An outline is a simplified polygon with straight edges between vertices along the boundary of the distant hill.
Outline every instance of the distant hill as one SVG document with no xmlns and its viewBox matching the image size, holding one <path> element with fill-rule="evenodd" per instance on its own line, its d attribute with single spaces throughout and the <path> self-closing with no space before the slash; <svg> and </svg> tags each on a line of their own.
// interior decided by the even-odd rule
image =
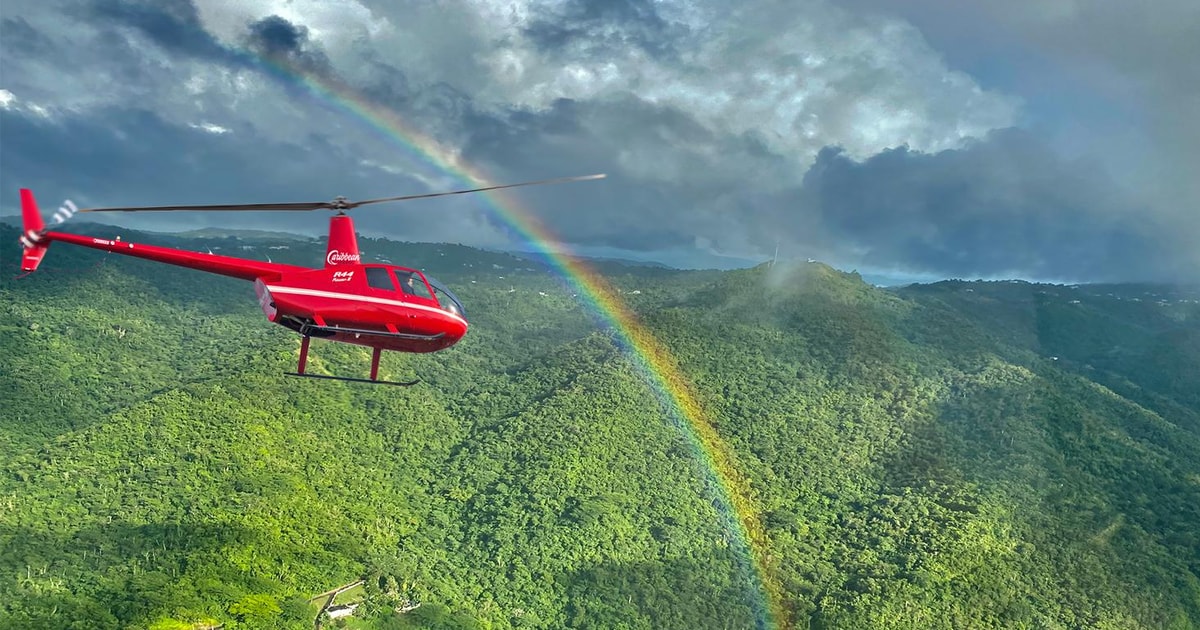
<svg viewBox="0 0 1200 630">
<path fill-rule="evenodd" d="M 781 264 L 730 271 L 685 271 L 614 263 L 599 267 L 684 376 L 714 437 L 729 448 L 724 466 L 746 481 L 740 522 L 713 486 L 714 454 L 699 452 L 686 423 L 673 416 L 620 335 L 567 280 L 526 258 L 465 247 L 363 238 L 367 258 L 420 266 L 452 285 L 471 313 L 471 330 L 457 347 L 431 356 L 384 355 L 383 375 L 423 381 L 408 389 L 288 378 L 300 346 L 295 335 L 262 319 L 250 284 L 56 243 L 36 274 L 18 278 L 16 247 L 0 251 L 0 627 L 172 628 L 221 623 L 227 628 L 313 628 L 316 594 L 365 578 L 352 628 L 1190 628 L 1200 625 L 1200 299 L 1194 287 L 1135 285 L 1069 286 L 1006 282 L 947 282 L 883 290 L 820 263 Z M 311 265 L 319 262 L 324 243 L 217 234 L 144 236 L 193 250 L 239 247 L 238 255 Z M 361 374 L 370 356 L 364 350 L 316 341 L 309 362 L 316 373 Z M 742 524 L 756 532 L 749 558 L 740 546 Z M 17 230 L 0 226 L 0 242 L 15 242 Z"/>
<path fill-rule="evenodd" d="M 647 267 L 665 269 L 670 269 L 672 266 L 659 262 L 619 257 L 601 256 L 568 255 L 564 256 L 569 259 L 593 263 L 611 264 L 632 267 Z M 508 251 L 512 255 L 535 262 L 545 261 L 545 256 L 537 253 L 520 251 Z"/>
<path fill-rule="evenodd" d="M 1200 286 L 1149 284 L 1052 285 L 1010 281 L 1006 282 L 943 282 L 930 285 L 916 285 L 899 290 L 899 294 L 969 315 L 982 334 L 1010 346 L 1051 358 L 1062 369 L 1096 382 L 1168 418 L 1190 424 L 1193 430 L 1200 431 L 1194 411 L 1200 409 L 1200 387 L 1195 387 L 1195 378 L 1200 372 Z"/>
<path fill-rule="evenodd" d="M 173 233 L 184 238 L 231 238 L 265 240 L 285 240 L 308 241 L 314 237 L 284 232 L 260 230 L 213 228 L 198 229 Z"/>
</svg>

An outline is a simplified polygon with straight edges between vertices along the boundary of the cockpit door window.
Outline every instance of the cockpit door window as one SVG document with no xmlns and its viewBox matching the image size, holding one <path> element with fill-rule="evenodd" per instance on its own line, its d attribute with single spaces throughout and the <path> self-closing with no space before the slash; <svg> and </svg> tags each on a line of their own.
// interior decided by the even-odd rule
<svg viewBox="0 0 1200 630">
<path fill-rule="evenodd" d="M 395 272 L 402 292 L 406 294 L 426 299 L 434 299 L 429 289 L 424 280 L 418 273 L 405 271 L 397 269 Z"/>
</svg>

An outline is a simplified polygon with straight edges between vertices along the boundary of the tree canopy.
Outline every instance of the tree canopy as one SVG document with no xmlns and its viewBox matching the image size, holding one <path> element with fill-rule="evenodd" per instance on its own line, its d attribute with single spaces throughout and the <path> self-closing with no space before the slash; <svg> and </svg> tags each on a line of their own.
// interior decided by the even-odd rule
<svg viewBox="0 0 1200 630">
<path fill-rule="evenodd" d="M 431 356 L 385 354 L 381 376 L 423 381 L 413 388 L 393 388 L 287 378 L 298 353 L 299 337 L 262 319 L 250 284 L 55 243 L 38 273 L 17 280 L 15 250 L 5 249 L 0 295 L 0 626 L 16 628 L 312 628 L 318 593 L 363 578 L 362 604 L 351 618 L 327 622 L 358 628 L 1190 628 L 1200 621 L 1200 289 L 1141 285 L 1071 287 L 1010 282 L 949 282 L 886 290 L 815 262 L 716 273 L 606 264 L 600 270 L 677 363 L 750 486 L 754 524 L 764 534 L 748 559 L 703 455 L 618 337 L 578 290 L 536 261 L 458 246 L 363 240 L 366 257 L 423 267 L 453 287 L 469 308 L 472 329 L 457 347 Z M 187 237 L 125 234 L 124 238 L 305 264 L 320 260 L 321 243 L 277 235 L 221 235 Z M 369 350 L 315 341 L 309 369 L 347 375 L 367 369 Z M 778 595 L 781 615 L 770 617 L 764 591 Z M 16 242 L 17 230 L 0 226 L 0 242 Z"/>
</svg>

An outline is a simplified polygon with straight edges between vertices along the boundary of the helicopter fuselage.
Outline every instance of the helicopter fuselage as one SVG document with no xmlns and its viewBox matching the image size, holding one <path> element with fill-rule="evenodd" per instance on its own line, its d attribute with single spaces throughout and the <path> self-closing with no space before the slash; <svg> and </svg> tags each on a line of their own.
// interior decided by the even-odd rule
<svg viewBox="0 0 1200 630">
<path fill-rule="evenodd" d="M 461 340 L 468 328 L 462 304 L 439 284 L 431 284 L 421 271 L 393 265 L 346 264 L 318 269 L 204 253 L 62 232 L 46 232 L 40 237 L 44 243 L 57 241 L 254 281 L 260 305 L 268 319 L 307 336 L 401 352 L 426 353 L 446 349 Z"/>
<path fill-rule="evenodd" d="M 417 270 L 390 265 L 341 265 L 334 267 L 284 274 L 274 279 L 260 278 L 255 281 L 255 290 L 264 313 L 269 320 L 306 335 L 336 341 L 402 352 L 425 353 L 438 351 L 454 345 L 465 335 L 468 327 L 461 305 L 449 296 L 432 297 L 439 291 L 427 283 L 424 274 Z M 413 278 L 413 289 L 405 290 L 407 277 Z"/>
</svg>

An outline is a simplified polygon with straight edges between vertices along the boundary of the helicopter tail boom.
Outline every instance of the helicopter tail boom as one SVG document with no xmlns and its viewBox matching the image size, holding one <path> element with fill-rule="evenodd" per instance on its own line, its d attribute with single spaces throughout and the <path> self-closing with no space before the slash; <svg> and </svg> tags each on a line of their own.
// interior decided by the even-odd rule
<svg viewBox="0 0 1200 630">
<path fill-rule="evenodd" d="M 151 260 L 252 281 L 261 277 L 276 277 L 283 273 L 310 271 L 305 267 L 225 256 L 192 252 L 166 247 L 138 244 L 122 241 L 120 237 L 108 239 L 48 230 L 31 191 L 27 189 L 21 189 L 22 217 L 23 224 L 20 242 L 23 247 L 22 270 L 30 273 L 38 268 L 51 242 L 58 241 L 129 256 Z M 80 210 L 68 200 L 52 217 L 52 225 L 57 226 Z"/>
<path fill-rule="evenodd" d="M 31 190 L 21 188 L 22 224 L 22 233 L 20 239 L 23 250 L 21 267 L 24 272 L 34 272 L 40 264 L 48 248 L 49 240 L 44 239 L 45 225 Z"/>
</svg>

